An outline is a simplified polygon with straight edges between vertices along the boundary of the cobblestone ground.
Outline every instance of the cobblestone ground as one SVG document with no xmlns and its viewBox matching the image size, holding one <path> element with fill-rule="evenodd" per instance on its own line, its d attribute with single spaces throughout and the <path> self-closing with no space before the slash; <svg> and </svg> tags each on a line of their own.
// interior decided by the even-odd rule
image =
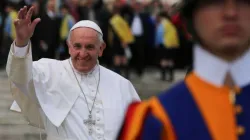
<svg viewBox="0 0 250 140">
<path fill-rule="evenodd" d="M 38 130 L 40 129 L 27 125 L 26 121 L 20 113 L 9 111 L 10 106 L 13 101 L 11 94 L 9 90 L 9 85 L 7 77 L 7 76 L 4 69 L 0 70 L 0 140 L 40 140 L 40 133 L 43 140 L 47 137 L 43 130 Z M 157 70 L 148 69 L 142 78 L 139 78 L 132 74 L 131 76 L 131 80 L 132 82 L 139 94 L 142 99 L 146 99 L 151 96 L 156 95 L 162 91 L 169 88 L 173 83 L 165 82 L 161 82 L 159 72 L 155 71 Z M 174 83 L 178 82 L 179 80 L 183 79 L 183 78 L 185 74 L 183 71 L 176 71 L 175 74 L 175 78 L 176 76 Z"/>
</svg>

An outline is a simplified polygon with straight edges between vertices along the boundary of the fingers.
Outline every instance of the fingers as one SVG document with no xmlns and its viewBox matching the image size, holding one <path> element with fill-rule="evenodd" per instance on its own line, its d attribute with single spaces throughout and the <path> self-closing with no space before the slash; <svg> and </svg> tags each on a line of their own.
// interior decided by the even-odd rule
<svg viewBox="0 0 250 140">
<path fill-rule="evenodd" d="M 22 19 L 23 15 L 23 8 L 21 8 L 18 13 L 18 19 Z"/>
<path fill-rule="evenodd" d="M 18 15 L 18 19 L 25 19 L 25 16 L 27 12 L 27 6 L 25 6 L 19 10 Z"/>
<path fill-rule="evenodd" d="M 25 19 L 27 12 L 27 6 L 24 6 L 24 13 L 22 19 Z"/>
<path fill-rule="evenodd" d="M 40 18 L 36 18 L 31 24 L 32 31 L 33 30 L 34 30 L 36 26 L 41 20 Z"/>
<path fill-rule="evenodd" d="M 26 15 L 26 21 L 27 19 L 30 23 L 32 15 L 34 10 L 34 6 L 32 6 L 28 11 Z"/>
<path fill-rule="evenodd" d="M 22 10 L 21 8 L 18 12 L 18 19 L 21 19 L 21 10 Z"/>
<path fill-rule="evenodd" d="M 14 25 L 17 26 L 18 26 L 19 22 L 19 19 L 15 19 L 14 21 Z"/>
</svg>

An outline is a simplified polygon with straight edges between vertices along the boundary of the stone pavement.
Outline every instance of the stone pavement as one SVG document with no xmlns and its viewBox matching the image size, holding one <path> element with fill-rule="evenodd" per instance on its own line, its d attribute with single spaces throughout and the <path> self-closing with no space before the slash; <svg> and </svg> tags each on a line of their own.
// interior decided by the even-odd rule
<svg viewBox="0 0 250 140">
<path fill-rule="evenodd" d="M 7 77 L 7 76 L 4 69 L 0 70 L 0 140 L 40 140 L 40 133 L 43 140 L 45 139 L 46 135 L 43 130 L 39 130 L 39 129 L 28 125 L 27 122 L 22 115 L 22 114 L 16 112 L 10 111 L 9 110 L 10 106 L 13 101 L 11 94 L 9 90 L 9 85 Z M 166 82 L 162 82 L 160 79 L 160 72 L 157 71 L 153 69 L 147 69 L 147 70 L 142 78 L 138 78 L 133 74 L 131 74 L 131 80 L 137 91 L 143 100 L 153 95 L 156 95 L 162 91 L 170 87 L 173 83 Z M 186 74 L 182 71 L 178 71 L 174 74 L 176 78 L 174 83 L 182 79 L 185 75 Z"/>
</svg>

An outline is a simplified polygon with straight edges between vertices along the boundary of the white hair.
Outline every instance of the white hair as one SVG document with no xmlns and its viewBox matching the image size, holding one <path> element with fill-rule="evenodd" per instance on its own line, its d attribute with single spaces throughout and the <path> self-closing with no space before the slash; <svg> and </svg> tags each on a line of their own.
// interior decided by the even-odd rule
<svg viewBox="0 0 250 140">
<path fill-rule="evenodd" d="M 97 32 L 97 36 L 100 44 L 104 42 L 103 37 L 103 35 L 101 33 Z M 67 38 L 67 42 L 70 43 L 71 35 L 72 31 L 70 31 Z"/>
</svg>

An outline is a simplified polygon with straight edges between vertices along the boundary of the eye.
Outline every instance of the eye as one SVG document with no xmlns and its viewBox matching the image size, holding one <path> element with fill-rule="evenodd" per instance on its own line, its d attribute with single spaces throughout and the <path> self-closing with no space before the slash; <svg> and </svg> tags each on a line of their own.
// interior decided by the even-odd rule
<svg viewBox="0 0 250 140">
<path fill-rule="evenodd" d="M 86 49 L 88 50 L 92 50 L 96 48 L 95 47 L 94 45 L 86 45 Z"/>
<path fill-rule="evenodd" d="M 75 49 L 81 49 L 81 44 L 77 43 L 75 43 L 74 46 Z"/>
</svg>

